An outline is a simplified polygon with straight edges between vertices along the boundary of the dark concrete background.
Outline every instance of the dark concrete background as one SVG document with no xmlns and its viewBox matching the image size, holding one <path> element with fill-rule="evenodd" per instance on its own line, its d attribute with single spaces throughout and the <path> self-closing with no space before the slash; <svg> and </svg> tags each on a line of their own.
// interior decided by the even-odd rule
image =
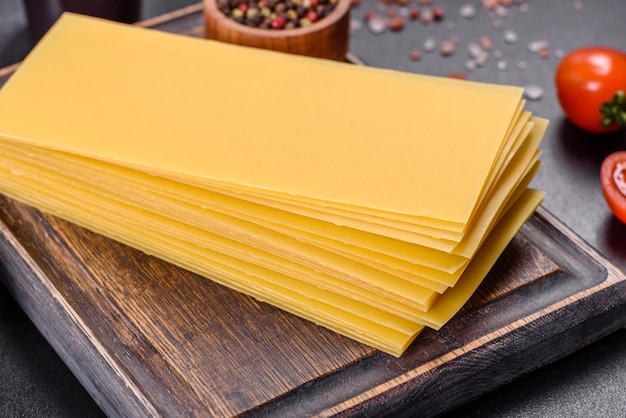
<svg viewBox="0 0 626 418">
<path fill-rule="evenodd" d="M 489 17 L 480 7 L 480 1 L 433 0 L 433 4 L 443 6 L 447 13 L 444 23 L 453 22 L 454 26 L 415 24 L 401 32 L 375 35 L 357 23 L 350 48 L 369 65 L 437 75 L 464 70 L 467 44 L 487 34 L 502 53 L 508 69 L 500 70 L 493 58 L 486 66 L 466 74 L 471 80 L 541 87 L 545 94 L 541 100 L 530 102 L 528 107 L 533 113 L 551 119 L 551 125 L 542 145 L 545 164 L 534 185 L 549 192 L 544 206 L 619 267 L 626 270 L 626 227 L 610 216 L 599 191 L 597 170 L 603 157 L 613 150 L 626 149 L 626 136 L 624 132 L 606 137 L 591 136 L 577 130 L 563 118 L 554 94 L 552 81 L 558 54 L 582 45 L 601 44 L 626 50 L 626 4 L 625 0 L 550 1 L 526 1 L 528 10 L 522 11 L 516 6 L 509 17 Z M 622 330 L 454 411 L 449 416 L 480 417 L 626 417 L 626 331 Z M 102 414 L 96 405 L 4 288 L 0 285 L 0 417 L 94 417 Z M 0 67 L 20 61 L 32 46 L 22 0 L 0 0 Z M 410 49 L 420 48 L 428 36 L 441 40 L 459 36 L 459 49 L 452 57 L 443 57 L 436 52 L 423 54 L 419 62 L 408 59 Z M 196 0 L 144 0 L 141 18 L 148 18 L 194 3 Z M 533 40 L 549 40 L 552 56 L 547 59 L 539 58 L 526 47 Z M 472 19 L 461 18 L 458 13 L 460 5 L 471 2 L 477 6 L 477 15 Z M 353 20 L 360 23 L 365 10 L 376 8 L 375 0 L 363 0 L 364 4 L 353 11 Z M 505 30 L 513 30 L 519 38 L 515 44 L 506 43 L 502 37 Z M 515 68 L 521 60 L 528 64 L 526 71 Z M 503 27 L 495 28 L 494 20 L 498 20 Z"/>
</svg>

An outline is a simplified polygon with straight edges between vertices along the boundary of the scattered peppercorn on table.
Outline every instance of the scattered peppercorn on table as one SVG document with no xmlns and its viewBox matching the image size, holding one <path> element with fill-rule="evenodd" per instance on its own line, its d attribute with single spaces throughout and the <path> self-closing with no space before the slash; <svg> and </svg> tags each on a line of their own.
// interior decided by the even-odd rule
<svg viewBox="0 0 626 418">
<path fill-rule="evenodd" d="M 524 110 L 521 88 L 428 77 L 264 51 L 179 36 L 66 13 L 0 91 L 0 192 L 127 244 L 398 357 L 424 327 L 440 328 L 463 306 L 521 226 L 540 204 L 544 193 L 527 187 L 540 166 L 538 146 L 548 123 Z"/>
</svg>

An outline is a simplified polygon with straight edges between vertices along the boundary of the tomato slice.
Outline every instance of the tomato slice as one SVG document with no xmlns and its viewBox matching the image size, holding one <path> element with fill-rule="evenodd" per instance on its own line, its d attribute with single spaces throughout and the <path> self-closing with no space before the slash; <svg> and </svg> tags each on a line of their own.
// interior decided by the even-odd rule
<svg viewBox="0 0 626 418">
<path fill-rule="evenodd" d="M 601 186 L 604 197 L 609 207 L 613 213 L 621 222 L 626 223 L 626 151 L 618 151 L 609 155 L 603 162 L 601 166 Z"/>
</svg>

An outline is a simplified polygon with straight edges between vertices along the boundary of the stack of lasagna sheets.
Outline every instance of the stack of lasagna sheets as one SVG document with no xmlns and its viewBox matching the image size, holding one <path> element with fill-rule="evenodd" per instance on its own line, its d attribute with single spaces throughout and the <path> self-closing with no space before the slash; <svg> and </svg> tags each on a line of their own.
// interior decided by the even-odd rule
<svg viewBox="0 0 626 418">
<path fill-rule="evenodd" d="M 240 47 L 149 30 L 66 13 L 49 32 L 0 91 L 0 192 L 192 271 L 398 357 L 425 327 L 440 328 L 464 305 L 514 235 L 542 201 L 543 193 L 528 187 L 539 166 L 538 146 L 547 124 L 523 109 L 522 89 L 397 72 Z"/>
</svg>

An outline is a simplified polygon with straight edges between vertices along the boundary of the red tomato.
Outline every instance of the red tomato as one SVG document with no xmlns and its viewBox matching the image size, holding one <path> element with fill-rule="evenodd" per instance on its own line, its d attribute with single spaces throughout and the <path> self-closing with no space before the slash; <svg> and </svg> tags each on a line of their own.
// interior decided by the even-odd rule
<svg viewBox="0 0 626 418">
<path fill-rule="evenodd" d="M 621 222 L 626 223 L 626 151 L 618 151 L 609 155 L 603 162 L 601 166 L 601 185 L 603 194 L 608 205 L 612 212 Z"/>
<path fill-rule="evenodd" d="M 615 131 L 626 124 L 626 53 L 614 49 L 603 47 L 584 47 L 571 52 L 562 59 L 557 68 L 555 78 L 557 97 L 565 114 L 575 125 L 589 132 L 602 133 Z"/>
</svg>

